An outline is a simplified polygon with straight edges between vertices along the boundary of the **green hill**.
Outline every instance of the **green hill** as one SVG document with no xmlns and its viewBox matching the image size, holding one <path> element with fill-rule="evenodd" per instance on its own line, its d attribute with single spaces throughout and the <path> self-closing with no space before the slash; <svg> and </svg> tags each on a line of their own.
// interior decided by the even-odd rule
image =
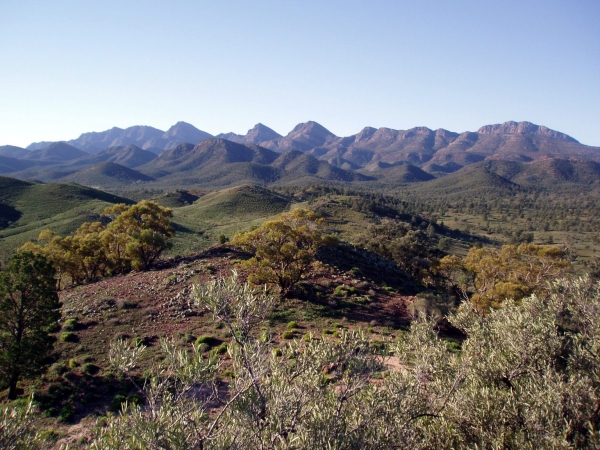
<svg viewBox="0 0 600 450">
<path fill-rule="evenodd" d="M 5 257 L 10 252 L 28 240 L 36 238 L 41 230 L 49 228 L 60 234 L 65 235 L 73 231 L 86 221 L 103 211 L 106 206 L 117 203 L 134 203 L 130 200 L 95 189 L 71 183 L 36 184 L 5 177 L 0 177 L 0 212 L 3 220 L 0 220 L 0 256 Z"/>
<path fill-rule="evenodd" d="M 182 250 L 193 250 L 203 248 L 214 242 L 219 235 L 223 234 L 230 238 L 238 232 L 246 230 L 260 223 L 285 211 L 291 205 L 291 199 L 267 189 L 254 185 L 242 185 L 213 192 L 201 197 L 191 205 L 174 209 L 174 222 L 177 227 L 177 234 L 173 240 L 174 244 L 173 252 L 181 254 L 186 252 Z"/>
<path fill-rule="evenodd" d="M 153 181 L 153 178 L 134 170 L 119 164 L 106 161 L 108 162 L 101 162 L 63 178 L 61 181 L 74 182 L 84 185 L 97 187 L 108 188 L 121 185 L 128 185 L 134 183 Z"/>
<path fill-rule="evenodd" d="M 405 164 L 387 165 L 384 163 L 380 163 L 376 165 L 371 165 L 371 171 L 362 173 L 368 173 L 376 177 L 381 181 L 390 184 L 401 184 L 428 181 L 434 179 L 434 176 L 411 164 Z"/>
<path fill-rule="evenodd" d="M 525 189 L 520 186 L 480 165 L 474 165 L 465 168 L 441 178 L 424 183 L 419 184 L 414 187 L 414 192 L 424 195 L 431 196 L 442 196 L 448 198 L 490 195 L 504 195 L 511 196 Z"/>
</svg>

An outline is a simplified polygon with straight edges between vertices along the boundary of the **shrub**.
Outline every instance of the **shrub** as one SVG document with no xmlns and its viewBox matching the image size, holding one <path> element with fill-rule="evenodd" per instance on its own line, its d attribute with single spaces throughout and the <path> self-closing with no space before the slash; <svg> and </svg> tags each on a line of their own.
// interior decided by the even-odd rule
<svg viewBox="0 0 600 450">
<path fill-rule="evenodd" d="M 222 342 L 218 347 L 216 347 L 210 351 L 215 355 L 222 355 L 226 353 L 227 353 L 228 345 L 226 342 Z"/>
<path fill-rule="evenodd" d="M 100 368 L 96 365 L 92 363 L 85 363 L 82 368 L 82 371 L 87 374 L 89 375 L 93 375 L 99 372 Z"/>
<path fill-rule="evenodd" d="M 208 335 L 204 335 L 200 336 L 196 339 L 195 344 L 198 345 L 204 344 L 210 347 L 215 346 L 218 342 L 218 340 L 212 336 Z"/>
<path fill-rule="evenodd" d="M 287 339 L 285 340 L 293 339 L 295 332 L 292 330 L 287 330 L 282 333 L 282 339 Z"/>
<path fill-rule="evenodd" d="M 58 418 L 60 422 L 67 423 L 72 423 L 74 418 L 74 409 L 72 404 L 68 403 L 61 408 Z"/>
<path fill-rule="evenodd" d="M 50 367 L 50 372 L 55 374 L 57 375 L 61 375 L 68 371 L 68 369 L 66 365 L 62 362 L 57 362 Z"/>
<path fill-rule="evenodd" d="M 62 330 L 67 331 L 72 331 L 76 330 L 79 324 L 78 325 L 78 320 L 75 318 L 70 318 L 65 321 L 62 327 Z"/>
<path fill-rule="evenodd" d="M 288 323 L 287 326 L 288 329 L 296 329 L 298 328 L 298 324 L 294 321 L 292 321 Z"/>
<path fill-rule="evenodd" d="M 76 334 L 72 332 L 68 331 L 66 332 L 61 333 L 60 338 L 61 341 L 66 342 L 77 342 L 78 338 Z"/>
</svg>

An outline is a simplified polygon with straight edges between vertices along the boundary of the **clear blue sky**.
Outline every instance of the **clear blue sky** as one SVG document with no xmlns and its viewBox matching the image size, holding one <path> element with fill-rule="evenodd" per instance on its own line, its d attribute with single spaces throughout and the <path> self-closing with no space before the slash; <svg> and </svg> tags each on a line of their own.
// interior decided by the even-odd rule
<svg viewBox="0 0 600 450">
<path fill-rule="evenodd" d="M 180 119 L 212 134 L 232 131 L 243 134 L 259 121 L 285 135 L 298 123 L 314 119 L 339 136 L 353 135 L 365 126 L 405 129 L 420 126 L 470 132 L 486 124 L 526 120 L 568 133 L 585 144 L 600 146 L 600 0 L 427 1 L 228 0 L 182 1 L 0 0 L 0 144 L 25 146 L 34 141 L 72 139 L 87 131 L 101 131 L 116 126 L 149 125 L 165 130 Z"/>
</svg>

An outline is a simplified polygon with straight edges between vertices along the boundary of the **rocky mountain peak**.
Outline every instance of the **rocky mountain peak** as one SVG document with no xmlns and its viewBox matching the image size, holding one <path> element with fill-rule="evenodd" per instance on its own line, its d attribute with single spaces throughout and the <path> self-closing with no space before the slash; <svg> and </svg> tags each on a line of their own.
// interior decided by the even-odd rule
<svg viewBox="0 0 600 450">
<path fill-rule="evenodd" d="M 336 137 L 336 136 L 324 127 L 318 123 L 314 121 L 310 121 L 298 124 L 287 136 L 307 134 L 316 135 Z"/>
<path fill-rule="evenodd" d="M 523 134 L 536 135 L 573 142 L 579 142 L 566 134 L 548 128 L 544 126 L 540 126 L 526 121 L 520 122 L 508 121 L 501 124 L 487 125 L 480 128 L 477 132 L 480 134 Z"/>
<path fill-rule="evenodd" d="M 362 142 L 367 140 L 373 136 L 373 135 L 377 130 L 376 128 L 367 126 L 368 127 L 363 128 L 357 135 L 356 133 L 355 142 Z"/>
<path fill-rule="evenodd" d="M 258 123 L 251 129 L 247 133 L 245 137 L 246 142 L 251 143 L 258 144 L 261 142 L 268 141 L 282 137 L 282 136 L 270 128 L 260 123 Z"/>
</svg>

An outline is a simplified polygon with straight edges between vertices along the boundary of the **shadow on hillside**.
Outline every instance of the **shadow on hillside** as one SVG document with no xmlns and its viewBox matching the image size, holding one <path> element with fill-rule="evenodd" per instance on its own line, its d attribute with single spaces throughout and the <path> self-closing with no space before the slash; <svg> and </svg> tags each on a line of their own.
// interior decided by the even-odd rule
<svg viewBox="0 0 600 450">
<path fill-rule="evenodd" d="M 395 262 L 384 258 L 373 252 L 352 245 L 347 243 L 340 243 L 338 246 L 321 248 L 317 255 L 317 259 L 322 262 L 341 272 L 353 274 L 358 278 L 370 281 L 376 284 L 391 287 L 395 289 L 399 289 L 408 294 L 414 294 L 420 290 L 416 281 L 406 272 L 398 267 Z"/>
<path fill-rule="evenodd" d="M 10 224 L 19 220 L 22 215 L 22 213 L 11 206 L 4 204 L 0 204 L 0 230 L 8 227 Z"/>
</svg>

